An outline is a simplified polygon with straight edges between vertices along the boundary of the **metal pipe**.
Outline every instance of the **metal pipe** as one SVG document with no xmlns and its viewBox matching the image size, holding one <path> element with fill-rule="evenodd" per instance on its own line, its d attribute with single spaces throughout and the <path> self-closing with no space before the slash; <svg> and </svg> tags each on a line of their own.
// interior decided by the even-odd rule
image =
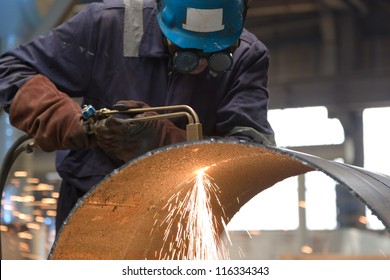
<svg viewBox="0 0 390 280">
<path fill-rule="evenodd" d="M 164 220 L 168 215 L 170 207 L 165 207 L 171 198 L 177 196 L 178 204 L 193 188 L 193 179 L 198 170 L 208 167 L 207 173 L 220 188 L 219 200 L 213 199 L 210 204 L 217 223 L 216 230 L 219 235 L 224 231 L 224 227 L 241 207 L 255 195 L 284 178 L 312 170 L 311 168 L 288 157 L 272 151 L 261 145 L 255 146 L 244 144 L 238 141 L 225 141 L 213 139 L 197 142 L 165 147 L 146 154 L 134 160 L 94 187 L 67 219 L 58 234 L 49 258 L 54 259 L 159 259 L 170 254 L 169 242 L 179 233 L 178 215 L 172 223 L 172 227 L 168 230 Z M 165 232 L 170 233 L 164 247 Z M 191 240 L 183 240 L 184 244 Z"/>
<path fill-rule="evenodd" d="M 177 197 L 177 203 L 181 202 L 184 195 L 194 188 L 192 179 L 197 170 L 208 167 L 207 173 L 220 190 L 218 201 L 214 198 L 211 202 L 212 211 L 215 219 L 218 223 L 217 231 L 220 235 L 225 229 L 224 224 L 228 222 L 243 205 L 260 192 L 289 177 L 315 170 L 322 171 L 339 183 L 349 188 L 368 205 L 389 230 L 390 222 L 390 177 L 340 163 L 285 149 L 225 139 L 211 139 L 193 143 L 182 143 L 162 148 L 138 157 L 121 168 L 114 171 L 82 198 L 66 220 L 58 233 L 48 259 L 158 259 L 171 253 L 169 247 L 164 247 L 164 240 L 172 240 L 177 234 L 180 226 L 178 218 L 168 227 L 164 222 L 169 212 L 166 206 L 172 197 Z M 166 231 L 170 236 L 165 236 Z"/>
</svg>

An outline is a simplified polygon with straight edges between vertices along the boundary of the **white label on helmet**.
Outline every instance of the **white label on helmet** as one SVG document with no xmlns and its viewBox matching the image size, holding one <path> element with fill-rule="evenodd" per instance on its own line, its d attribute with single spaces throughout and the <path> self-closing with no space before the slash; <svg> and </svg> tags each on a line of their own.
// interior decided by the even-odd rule
<svg viewBox="0 0 390 280">
<path fill-rule="evenodd" d="M 202 32 L 202 33 L 219 31 L 224 29 L 223 20 L 223 9 L 203 9 L 187 8 L 187 14 L 186 23 L 183 24 L 183 29 L 196 32 Z"/>
</svg>

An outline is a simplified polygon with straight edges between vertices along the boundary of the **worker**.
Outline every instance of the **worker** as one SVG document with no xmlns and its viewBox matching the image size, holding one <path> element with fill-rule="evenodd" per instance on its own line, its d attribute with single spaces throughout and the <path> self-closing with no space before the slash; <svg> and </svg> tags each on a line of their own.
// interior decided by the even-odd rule
<svg viewBox="0 0 390 280">
<path fill-rule="evenodd" d="M 81 108 L 85 103 L 96 108 L 137 108 L 185 104 L 191 106 L 197 113 L 203 126 L 204 137 L 229 137 L 275 146 L 274 133 L 267 119 L 269 96 L 267 85 L 269 53 L 265 45 L 243 27 L 248 6 L 247 0 L 106 0 L 98 3 L 92 3 L 65 22 L 47 33 L 4 53 L 0 58 L 0 103 L 9 116 L 11 125 L 29 134 L 41 150 L 49 152 L 56 151 L 67 154 L 58 162 L 57 169 L 62 179 L 57 209 L 56 225 L 57 231 L 67 217 L 79 198 L 113 171 L 125 163 L 146 152 L 164 146 L 186 141 L 185 118 L 156 120 L 142 123 L 131 121 L 121 116 L 115 116 L 97 124 L 91 129 L 82 118 Z"/>
</svg>

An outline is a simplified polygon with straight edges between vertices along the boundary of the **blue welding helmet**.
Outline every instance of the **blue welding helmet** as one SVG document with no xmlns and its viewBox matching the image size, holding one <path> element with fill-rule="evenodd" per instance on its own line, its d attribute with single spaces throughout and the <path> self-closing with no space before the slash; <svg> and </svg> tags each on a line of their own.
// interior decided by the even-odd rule
<svg viewBox="0 0 390 280">
<path fill-rule="evenodd" d="M 198 49 L 205 53 L 217 52 L 228 48 L 237 42 L 241 34 L 243 29 L 246 11 L 247 0 L 157 0 L 157 16 L 159 25 L 165 37 L 174 44 L 179 47 L 185 49 Z"/>
</svg>

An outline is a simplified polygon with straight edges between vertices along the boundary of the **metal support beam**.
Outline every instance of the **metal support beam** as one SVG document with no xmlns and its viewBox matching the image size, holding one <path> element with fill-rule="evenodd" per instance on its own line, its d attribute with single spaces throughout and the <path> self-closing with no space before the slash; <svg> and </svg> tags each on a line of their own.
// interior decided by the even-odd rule
<svg viewBox="0 0 390 280">
<path fill-rule="evenodd" d="M 358 35 L 356 17 L 350 13 L 346 13 L 338 19 L 341 23 L 338 28 L 339 32 L 339 66 L 341 73 L 351 73 L 355 69 L 359 62 L 357 54 L 359 53 L 361 47 L 358 43 Z"/>
<path fill-rule="evenodd" d="M 323 44 L 322 42 L 322 58 L 321 65 L 318 66 L 321 68 L 322 75 L 327 76 L 334 76 L 337 72 L 337 64 L 338 50 L 336 26 L 335 18 L 334 13 L 326 9 L 320 14 L 320 24 Z"/>
<path fill-rule="evenodd" d="M 339 10 L 344 10 L 348 9 L 348 5 L 346 4 L 344 0 L 320 0 L 321 3 L 325 6 L 332 9 Z"/>
<path fill-rule="evenodd" d="M 303 80 L 295 80 L 283 81 L 271 80 L 270 85 L 271 96 L 270 105 L 271 109 L 304 107 L 309 106 L 326 106 L 329 108 L 341 108 L 344 110 L 351 108 L 357 108 L 378 107 L 390 106 L 390 78 L 390 69 L 379 73 L 360 72 L 352 75 L 348 75 L 320 78 L 320 77 Z"/>
<path fill-rule="evenodd" d="M 368 13 L 368 8 L 366 3 L 363 2 L 365 1 L 359 0 L 345 0 L 358 10 L 360 14 L 365 15 Z"/>
<path fill-rule="evenodd" d="M 318 5 L 315 3 L 298 3 L 294 4 L 289 4 L 271 5 L 265 6 L 255 5 L 248 10 L 248 18 L 255 17 L 279 16 L 295 14 L 312 13 L 318 11 Z"/>
</svg>

